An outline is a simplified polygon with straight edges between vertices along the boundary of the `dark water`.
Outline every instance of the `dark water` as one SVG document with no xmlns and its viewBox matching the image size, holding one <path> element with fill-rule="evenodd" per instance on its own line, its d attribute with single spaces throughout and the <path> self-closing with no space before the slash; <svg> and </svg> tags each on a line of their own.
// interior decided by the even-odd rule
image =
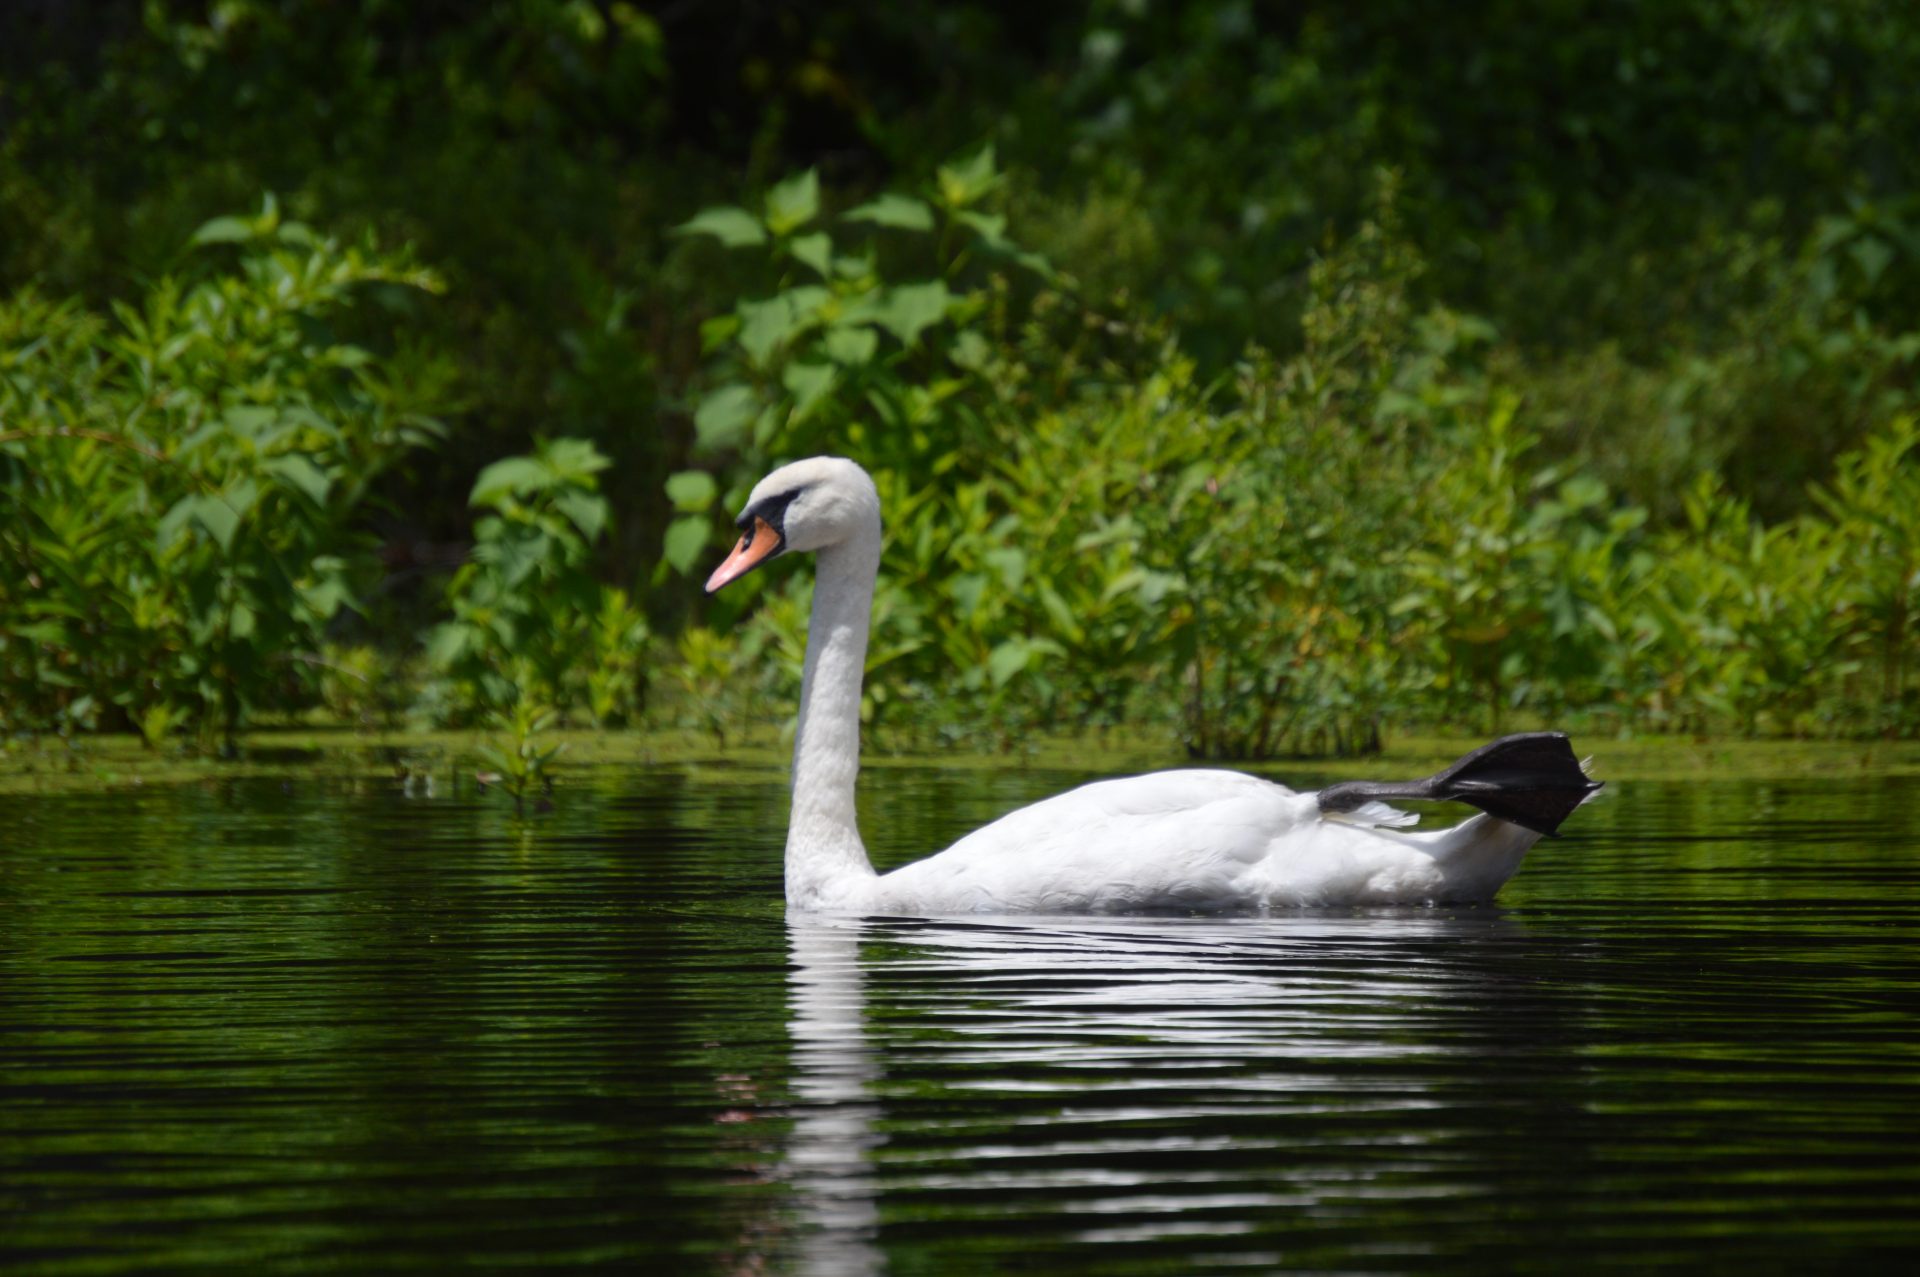
<svg viewBox="0 0 1920 1277">
<path fill-rule="evenodd" d="M 38 1273 L 442 1270 L 873 1273 L 1548 1270 L 1607 1267 L 1802 1270 L 1910 1260 L 1920 1240 L 1920 792 L 1916 782 L 1618 784 L 1533 857 L 1496 908 L 1318 913 L 1253 920 L 788 923 L 778 902 L 784 791 L 772 775 L 660 769 L 581 780 L 555 813 L 523 826 L 486 798 L 410 798 L 383 781 L 248 782 L 97 797 L 0 798 L 0 1270 Z M 866 778 L 868 840 L 889 864 L 944 842 L 1008 806 L 1078 779 L 1060 774 L 889 769 Z"/>
</svg>

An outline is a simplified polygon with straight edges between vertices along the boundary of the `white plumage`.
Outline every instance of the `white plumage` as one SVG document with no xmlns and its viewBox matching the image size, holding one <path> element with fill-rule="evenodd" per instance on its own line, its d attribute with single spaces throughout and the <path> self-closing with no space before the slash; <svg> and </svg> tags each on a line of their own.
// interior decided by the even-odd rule
<svg viewBox="0 0 1920 1277">
<path fill-rule="evenodd" d="M 854 824 L 854 790 L 858 772 L 860 688 L 881 542 L 879 502 L 869 475 L 845 458 L 814 458 L 779 469 L 757 484 L 741 517 L 742 541 L 708 581 L 709 592 L 787 550 L 816 551 L 818 567 L 794 756 L 793 801 L 785 863 L 788 904 L 793 910 L 908 915 L 1253 911 L 1293 906 L 1467 902 L 1491 899 L 1540 834 L 1484 813 L 1446 830 L 1415 834 L 1401 829 L 1414 818 L 1376 801 L 1342 814 L 1323 813 L 1316 798 L 1257 777 L 1223 770 L 1181 770 L 1096 782 L 1010 813 L 932 857 L 876 876 Z"/>
</svg>

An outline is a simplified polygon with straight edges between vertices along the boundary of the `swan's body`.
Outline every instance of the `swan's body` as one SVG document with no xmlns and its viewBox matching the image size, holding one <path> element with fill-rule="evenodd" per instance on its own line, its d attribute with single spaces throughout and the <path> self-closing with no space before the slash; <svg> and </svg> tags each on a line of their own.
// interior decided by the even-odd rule
<svg viewBox="0 0 1920 1277">
<path fill-rule="evenodd" d="M 746 535 L 707 583 L 711 592 L 783 551 L 816 551 L 818 565 L 794 754 L 792 811 L 785 854 L 786 899 L 793 910 L 867 914 L 1104 913 L 1155 911 L 1255 911 L 1271 907 L 1480 901 L 1492 898 L 1541 834 L 1483 813 L 1449 829 L 1416 835 L 1394 827 L 1412 820 L 1379 802 L 1331 813 L 1319 794 L 1301 794 L 1255 776 L 1220 770 L 1176 770 L 1093 783 L 1010 813 L 925 860 L 876 875 L 857 831 L 854 797 L 859 765 L 859 701 L 881 538 L 879 503 L 871 479 L 855 462 L 818 457 L 777 470 L 756 486 L 739 521 Z"/>
</svg>

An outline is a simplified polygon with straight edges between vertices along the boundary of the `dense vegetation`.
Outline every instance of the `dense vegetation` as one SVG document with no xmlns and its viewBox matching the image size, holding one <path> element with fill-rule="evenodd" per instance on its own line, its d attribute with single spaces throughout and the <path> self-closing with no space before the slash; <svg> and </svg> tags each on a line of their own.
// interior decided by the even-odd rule
<svg viewBox="0 0 1920 1277">
<path fill-rule="evenodd" d="M 725 735 L 791 705 L 804 633 L 807 574 L 774 569 L 709 602 L 695 584 L 731 535 L 725 515 L 769 465 L 823 450 L 855 455 L 877 474 L 890 520 L 868 695 L 879 739 L 1006 739 L 1062 726 L 1160 729 L 1206 757 L 1365 750 L 1409 726 L 1479 731 L 1539 720 L 1628 730 L 1865 735 L 1920 733 L 1920 429 L 1920 151 L 1920 19 L 1891 3 L 1484 4 L 1437 24 L 1417 5 L 1096 2 L 1044 11 L 987 4 L 649 6 L 546 0 L 467 6 L 250 0 L 74 6 L 43 0 L 0 16 L 0 720 L 8 733 L 119 728 L 216 744 L 263 715 L 503 725 L 502 771 L 537 772 L 546 723 L 674 722 Z"/>
</svg>

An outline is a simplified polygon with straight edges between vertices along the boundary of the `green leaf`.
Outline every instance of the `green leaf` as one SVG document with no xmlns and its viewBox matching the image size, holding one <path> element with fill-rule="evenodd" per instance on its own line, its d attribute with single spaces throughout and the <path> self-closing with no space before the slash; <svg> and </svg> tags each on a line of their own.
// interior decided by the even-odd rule
<svg viewBox="0 0 1920 1277">
<path fill-rule="evenodd" d="M 888 290 L 875 316 L 876 320 L 906 346 L 912 346 L 926 329 L 939 323 L 945 316 L 948 305 L 953 299 L 944 280 L 934 280 L 926 283 L 896 286 Z"/>
<path fill-rule="evenodd" d="M 707 546 L 710 534 L 710 522 L 705 516 L 689 515 L 676 519 L 667 527 L 663 542 L 663 559 L 677 572 L 683 575 L 691 570 Z"/>
<path fill-rule="evenodd" d="M 238 405 L 226 409 L 222 419 L 228 430 L 237 435 L 249 438 L 255 438 L 276 421 L 278 414 L 275 409 L 262 406 Z"/>
<path fill-rule="evenodd" d="M 1015 638 L 1004 641 L 993 649 L 988 658 L 988 672 L 994 687 L 999 689 L 1028 666 L 1033 651 L 1025 638 Z"/>
<path fill-rule="evenodd" d="M 890 228 L 923 232 L 933 230 L 934 216 L 929 206 L 918 198 L 892 193 L 886 193 L 867 203 L 850 210 L 842 215 L 842 220 L 866 222 Z"/>
<path fill-rule="evenodd" d="M 155 531 L 155 546 L 162 554 L 170 548 L 193 517 L 200 498 L 194 494 L 178 500 L 157 523 Z"/>
<path fill-rule="evenodd" d="M 519 493 L 543 491 L 553 487 L 554 477 L 545 464 L 532 457 L 519 456 L 502 459 L 486 467 L 477 479 L 469 497 L 469 506 L 499 506 L 503 500 Z"/>
<path fill-rule="evenodd" d="M 1014 246 L 1004 234 L 1008 219 L 1004 214 L 985 214 L 968 211 L 962 211 L 955 214 L 955 220 L 974 230 L 981 238 L 984 247 L 991 251 L 1002 253 L 1012 251 Z"/>
<path fill-rule="evenodd" d="M 825 395 L 830 392 L 836 376 L 835 368 L 830 364 L 795 362 L 783 372 L 783 384 L 794 397 L 796 418 L 804 419 Z"/>
<path fill-rule="evenodd" d="M 788 245 L 788 251 L 797 260 L 808 266 L 824 278 L 830 278 L 832 271 L 832 242 L 826 231 L 795 237 Z"/>
<path fill-rule="evenodd" d="M 546 466 L 558 482 L 593 487 L 592 478 L 611 464 L 610 460 L 598 451 L 592 441 L 570 437 L 562 437 L 548 442 L 539 449 L 537 456 Z"/>
<path fill-rule="evenodd" d="M 702 355 L 708 355 L 736 337 L 741 325 L 740 317 L 736 314 L 725 314 L 711 317 L 703 321 L 699 327 Z"/>
<path fill-rule="evenodd" d="M 826 334 L 824 344 L 826 355 L 835 362 L 848 367 L 864 365 L 872 360 L 878 348 L 878 336 L 872 329 L 863 326 L 847 327 L 836 326 Z"/>
<path fill-rule="evenodd" d="M 255 235 L 253 223 L 246 219 L 232 216 L 220 216 L 205 222 L 195 231 L 190 240 L 190 245 L 197 246 L 209 244 L 244 242 L 253 239 Z"/>
<path fill-rule="evenodd" d="M 746 427 L 760 411 L 762 406 L 754 389 L 749 385 L 734 383 L 716 388 L 703 399 L 695 414 L 696 439 L 702 449 L 716 449 L 734 446 Z"/>
<path fill-rule="evenodd" d="M 990 142 L 971 155 L 939 169 L 937 184 L 942 201 L 950 208 L 963 208 L 981 199 L 997 185 L 1000 179 L 995 167 L 995 148 Z"/>
<path fill-rule="evenodd" d="M 819 183 L 817 170 L 811 168 L 779 183 L 766 194 L 765 207 L 767 227 L 777 236 L 783 236 L 812 220 L 817 215 L 819 207 Z"/>
<path fill-rule="evenodd" d="M 787 300 L 777 296 L 763 301 L 743 301 L 737 306 L 742 321 L 738 339 L 741 347 L 756 364 L 764 365 L 772 354 L 792 331 L 794 326 Z"/>
<path fill-rule="evenodd" d="M 709 509 L 717 495 L 717 483 L 710 473 L 698 470 L 676 472 L 667 478 L 666 492 L 676 511 L 685 514 L 701 514 Z"/>
<path fill-rule="evenodd" d="M 688 221 L 674 228 L 675 235 L 708 235 L 729 248 L 749 247 L 765 243 L 767 238 L 766 230 L 754 216 L 744 209 L 734 206 L 720 206 L 703 210 Z"/>
<path fill-rule="evenodd" d="M 561 492 L 554 499 L 554 508 L 578 529 L 582 537 L 590 544 L 599 538 L 608 521 L 609 507 L 605 498 L 595 493 L 576 488 Z"/>
<path fill-rule="evenodd" d="M 195 519 L 224 553 L 229 549 L 244 512 L 229 500 L 227 494 L 217 494 L 197 498 L 194 510 Z M 250 494 L 247 503 L 251 504 Z"/>
<path fill-rule="evenodd" d="M 458 663 L 465 655 L 474 642 L 476 631 L 472 625 L 461 621 L 450 621 L 437 626 L 432 632 L 427 644 L 427 658 L 432 668 L 447 669 Z"/>
<path fill-rule="evenodd" d="M 331 485 L 329 477 L 305 455 L 294 453 L 272 458 L 262 468 L 285 486 L 303 494 L 318 506 L 324 506 Z"/>
</svg>

